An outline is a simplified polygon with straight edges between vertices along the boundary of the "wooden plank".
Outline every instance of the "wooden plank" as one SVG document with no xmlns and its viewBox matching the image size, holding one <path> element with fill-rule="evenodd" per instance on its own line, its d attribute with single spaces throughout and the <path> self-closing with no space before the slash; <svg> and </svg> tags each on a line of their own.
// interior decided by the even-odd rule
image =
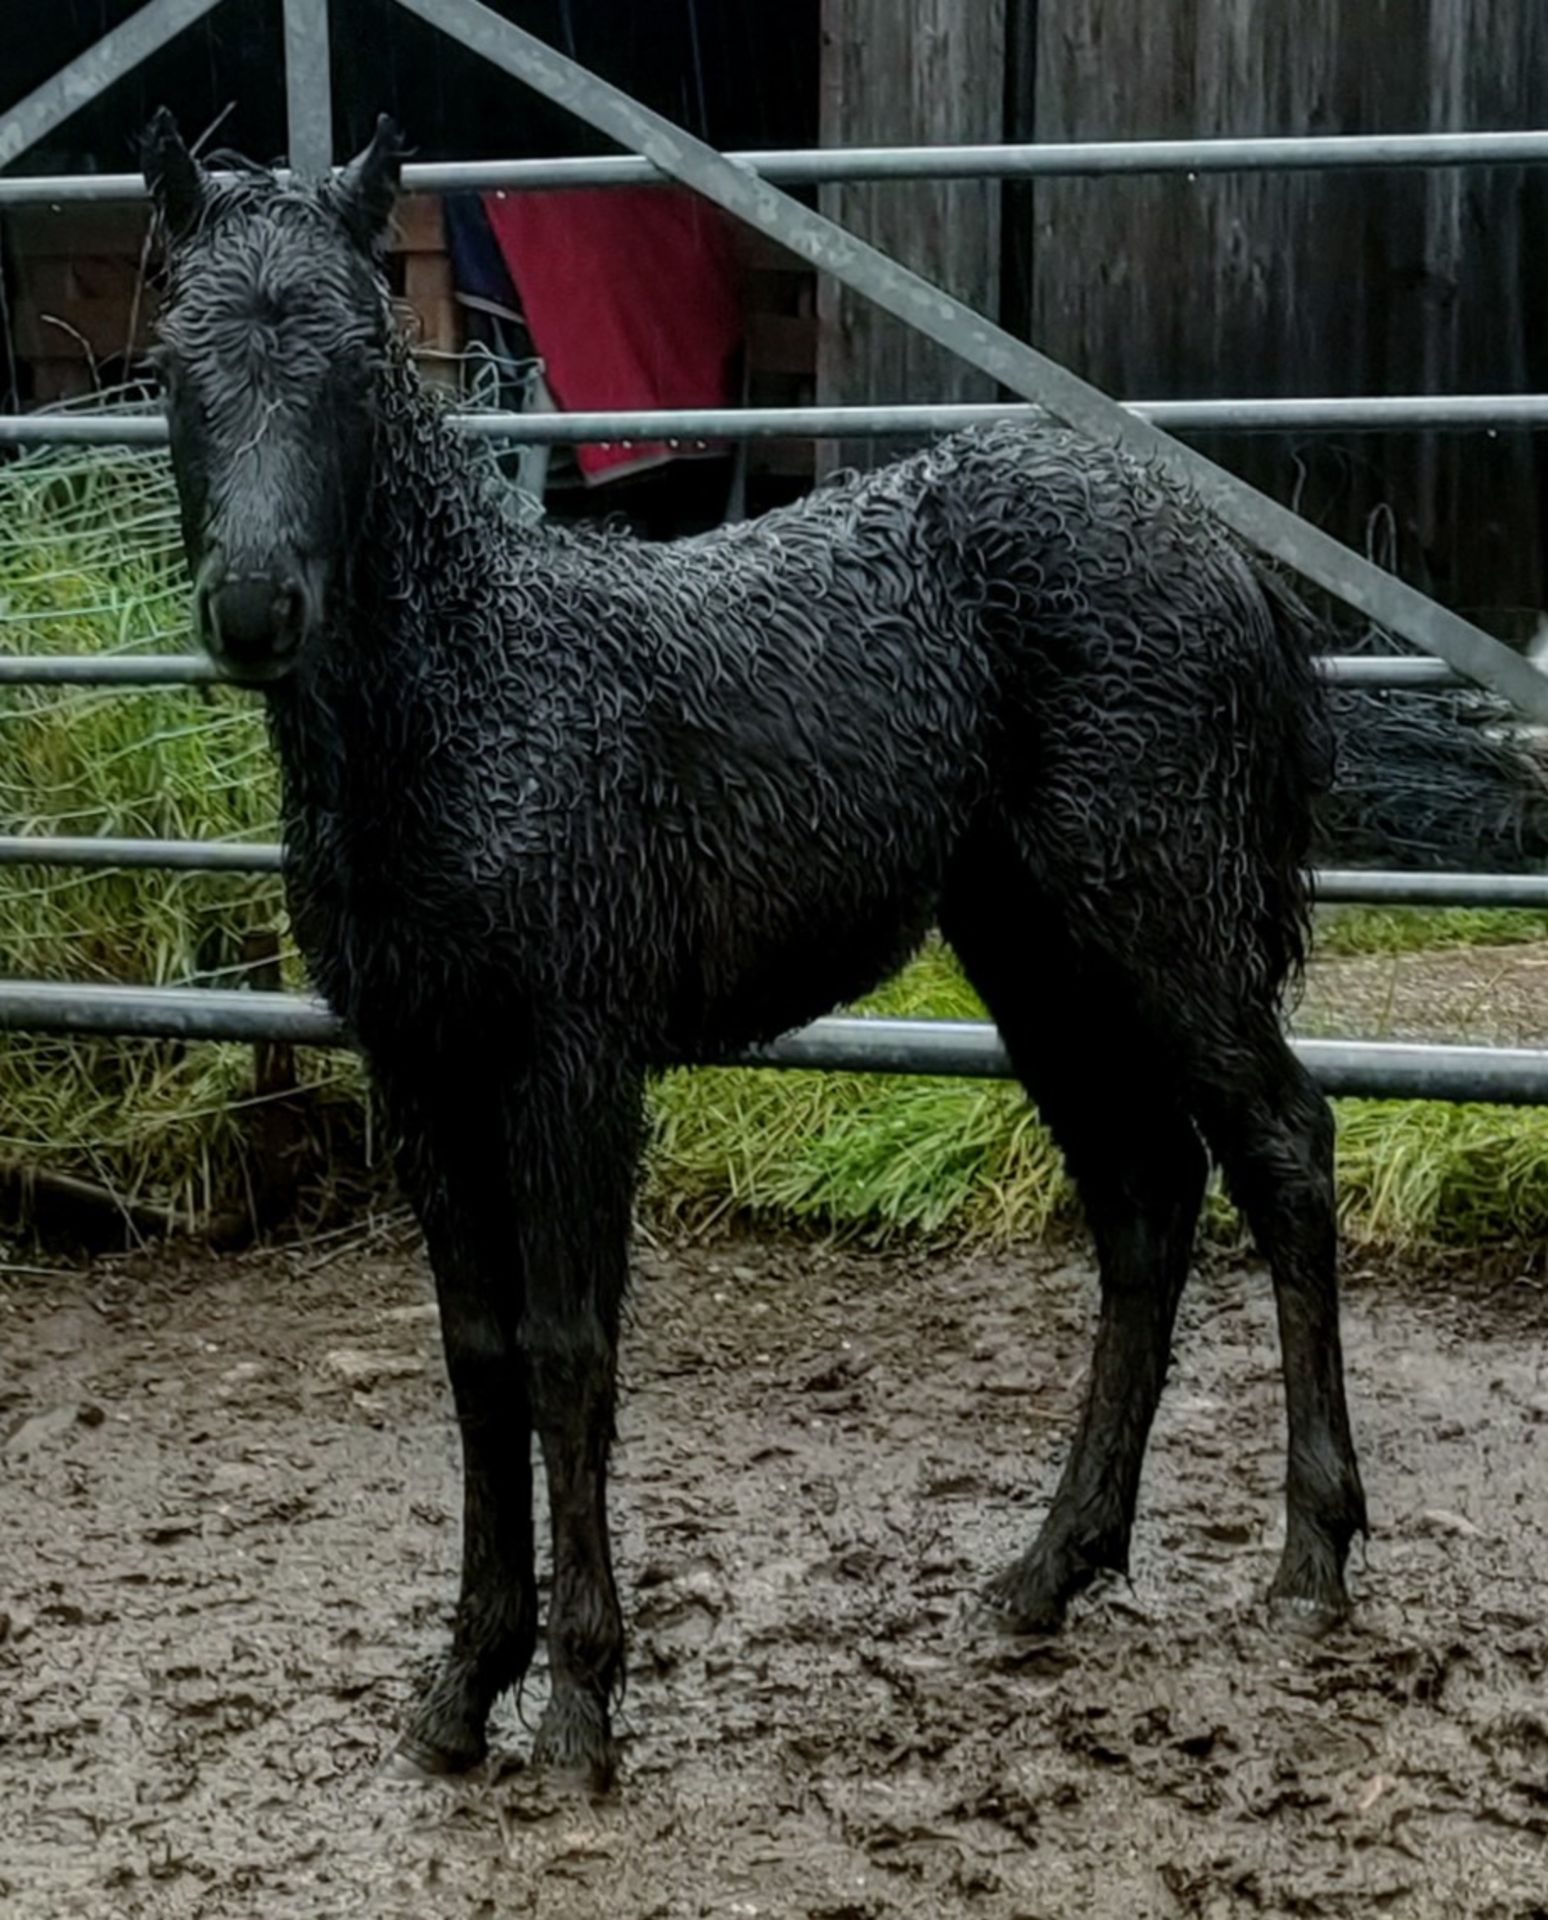
<svg viewBox="0 0 1548 1920">
<path fill-rule="evenodd" d="M 131 305 L 138 289 L 145 298 L 153 292 L 142 270 L 138 256 L 102 257 L 74 254 L 67 257 L 31 256 L 19 274 L 21 295 L 41 305 L 84 298 L 95 299 L 118 298 Z"/>
<path fill-rule="evenodd" d="M 58 207 L 27 206 L 8 210 L 4 218 L 8 241 L 18 261 L 37 256 L 60 258 L 78 255 L 138 258 L 148 233 L 149 215 L 144 206 L 102 205 L 90 203 L 72 203 Z"/>
<path fill-rule="evenodd" d="M 811 441 L 782 440 L 755 444 L 749 449 L 748 470 L 751 475 L 800 479 L 810 482 L 815 476 L 818 444 Z"/>
<path fill-rule="evenodd" d="M 821 142 L 825 146 L 999 141 L 1003 134 L 1005 0 L 823 0 Z M 999 313 L 1000 189 L 996 181 L 830 185 L 819 192 L 820 210 L 994 318 Z M 858 297 L 823 279 L 818 286 L 819 338 L 818 398 L 821 404 L 992 399 L 992 382 Z M 871 442 L 832 443 L 821 457 L 825 465 L 862 465 L 887 456 Z"/>
<path fill-rule="evenodd" d="M 5 216 L 6 232 L 18 259 L 34 256 L 67 257 L 79 254 L 102 256 L 137 256 L 146 238 L 150 216 L 144 206 L 73 202 L 57 206 L 28 206 L 9 209 Z M 437 252 L 445 248 L 444 213 L 440 196 L 411 195 L 401 199 L 395 211 L 390 248 L 402 252 Z"/>
<path fill-rule="evenodd" d="M 150 309 L 142 303 L 136 327 L 131 301 L 123 295 L 105 298 L 79 297 L 62 301 L 40 302 L 24 297 L 17 300 L 13 317 L 13 339 L 16 353 L 23 359 L 66 357 L 74 350 L 99 358 L 127 351 L 149 340 Z"/>
<path fill-rule="evenodd" d="M 41 405 L 91 392 L 94 385 L 90 365 L 82 355 L 71 358 L 51 355 L 30 361 L 34 403 Z"/>
<path fill-rule="evenodd" d="M 455 293 L 451 262 L 447 255 L 433 253 L 414 253 L 406 257 L 404 264 L 404 296 L 417 308 L 439 301 L 452 299 Z"/>
<path fill-rule="evenodd" d="M 394 250 L 402 255 L 403 297 L 414 313 L 414 343 L 416 353 L 430 356 L 422 370 L 438 385 L 454 388 L 458 374 L 445 358 L 458 352 L 462 338 L 462 317 L 456 303 L 451 261 L 447 252 L 443 204 L 440 197 L 414 195 L 400 201 L 395 216 Z"/>
<path fill-rule="evenodd" d="M 393 251 L 408 253 L 444 251 L 446 244 L 443 204 L 440 196 L 414 194 L 400 199 L 394 212 L 393 229 L 390 246 Z"/>
<path fill-rule="evenodd" d="M 418 334 L 414 343 L 416 351 L 447 355 L 457 352 L 461 338 L 460 313 L 454 300 L 449 298 L 432 299 L 415 306 Z"/>
</svg>

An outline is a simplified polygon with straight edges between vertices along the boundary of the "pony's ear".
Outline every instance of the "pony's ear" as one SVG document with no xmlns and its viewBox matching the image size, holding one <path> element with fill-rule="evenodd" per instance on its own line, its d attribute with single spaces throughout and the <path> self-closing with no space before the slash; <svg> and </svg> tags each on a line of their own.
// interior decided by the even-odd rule
<svg viewBox="0 0 1548 1920">
<path fill-rule="evenodd" d="M 381 114 L 370 144 L 343 169 L 339 182 L 339 205 L 343 218 L 358 242 L 372 252 L 381 245 L 399 188 L 402 159 L 407 151 L 401 130 L 387 114 Z"/>
<path fill-rule="evenodd" d="M 170 239 L 176 240 L 190 231 L 198 222 L 205 200 L 206 178 L 199 161 L 188 151 L 171 112 L 163 106 L 155 113 L 141 137 L 141 156 L 144 179 Z"/>
</svg>

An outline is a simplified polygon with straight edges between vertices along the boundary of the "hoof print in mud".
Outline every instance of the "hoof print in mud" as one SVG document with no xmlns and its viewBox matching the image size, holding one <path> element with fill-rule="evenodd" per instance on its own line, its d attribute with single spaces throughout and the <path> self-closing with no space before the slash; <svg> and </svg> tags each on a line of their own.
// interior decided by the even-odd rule
<svg viewBox="0 0 1548 1920">
<path fill-rule="evenodd" d="M 404 1735 L 382 1762 L 381 1771 L 384 1778 L 406 1782 L 427 1782 L 464 1775 L 480 1765 L 486 1757 L 486 1749 L 455 1751 L 446 1750 L 410 1735 Z"/>
</svg>

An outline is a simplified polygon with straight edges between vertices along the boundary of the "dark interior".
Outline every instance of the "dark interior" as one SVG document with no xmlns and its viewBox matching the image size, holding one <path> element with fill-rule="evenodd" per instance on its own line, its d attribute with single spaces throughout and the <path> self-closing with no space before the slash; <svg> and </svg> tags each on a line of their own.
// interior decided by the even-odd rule
<svg viewBox="0 0 1548 1920">
<path fill-rule="evenodd" d="M 524 0 L 491 0 L 494 9 L 719 146 L 813 146 L 817 132 L 818 0 Z M 365 143 L 378 110 L 394 113 L 426 160 L 580 154 L 608 149 L 599 136 L 388 0 L 332 0 L 336 142 L 342 155 Z M 191 139 L 220 122 L 215 141 L 263 160 L 279 159 L 286 149 L 280 0 L 227 0 L 27 154 L 19 169 L 28 172 L 123 171 L 133 166 L 138 132 L 155 105 L 173 103 Z M 0 112 L 138 11 L 141 0 L 66 0 L 57 6 L 0 6 Z"/>
</svg>

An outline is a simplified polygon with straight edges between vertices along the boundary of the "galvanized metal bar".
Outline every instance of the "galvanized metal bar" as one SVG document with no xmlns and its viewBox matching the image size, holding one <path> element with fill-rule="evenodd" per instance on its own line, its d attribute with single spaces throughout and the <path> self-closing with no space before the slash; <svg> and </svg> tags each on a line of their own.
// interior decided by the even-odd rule
<svg viewBox="0 0 1548 1920">
<path fill-rule="evenodd" d="M 242 843 L 133 837 L 25 835 L 0 835 L 0 866 L 33 865 L 95 869 L 124 868 L 266 874 L 282 870 L 282 848 L 276 843 Z"/>
<path fill-rule="evenodd" d="M 1438 691 L 1469 684 L 1443 661 L 1428 658 L 1390 655 L 1349 656 L 1321 655 L 1317 663 L 1323 678 L 1330 684 L 1347 687 L 1412 691 Z"/>
<path fill-rule="evenodd" d="M 725 157 L 773 184 L 785 186 L 896 181 L 1011 179 L 1328 170 L 1400 169 L 1548 163 L 1548 131 L 1515 131 L 1233 139 L 757 150 L 730 152 Z M 637 155 L 408 164 L 402 171 L 405 191 L 423 193 L 640 185 L 660 181 L 660 169 Z M 140 198 L 145 190 L 138 174 L 41 176 L 0 180 L 0 206 Z"/>
<path fill-rule="evenodd" d="M 347 1046 L 348 1034 L 321 1002 L 306 996 L 258 991 L 79 985 L 0 980 L 0 1030 L 244 1042 L 266 1039 L 321 1046 Z M 1548 1103 L 1548 1050 L 1296 1038 L 1292 1045 L 1328 1093 L 1373 1098 L 1432 1099 L 1528 1104 Z M 986 1023 L 834 1016 L 766 1046 L 737 1054 L 721 1063 L 788 1069 L 988 1078 L 1009 1077 L 1009 1060 L 995 1029 Z"/>
<path fill-rule="evenodd" d="M 243 1041 L 273 1040 L 322 1046 L 347 1045 L 344 1029 L 320 1001 L 307 996 L 226 988 L 202 989 L 116 985 L 91 986 L 49 982 L 0 980 L 0 1030 L 63 1034 L 123 1035 L 129 1037 Z"/>
<path fill-rule="evenodd" d="M 139 174 L 38 174 L 0 177 L 0 214 L 13 207 L 43 206 L 56 210 L 83 204 L 114 204 L 139 201 L 147 197 L 145 183 Z"/>
<path fill-rule="evenodd" d="M 1548 873 L 1486 873 L 1323 869 L 1311 875 L 1316 898 L 1320 904 L 1356 903 L 1369 905 L 1465 908 L 1548 908 Z"/>
<path fill-rule="evenodd" d="M 1333 1039 L 1291 1039 L 1292 1047 L 1328 1094 L 1351 1097 L 1548 1104 L 1548 1050 Z M 734 1063 L 794 1069 L 989 1078 L 1010 1078 L 1010 1060 L 994 1027 L 983 1023 L 838 1016 L 820 1020 L 768 1047 L 741 1054 Z"/>
<path fill-rule="evenodd" d="M 161 446 L 167 444 L 167 424 L 161 412 L 139 414 L 79 413 L 0 415 L 0 448 L 51 445 L 92 446 Z"/>
<path fill-rule="evenodd" d="M 220 678 L 211 659 L 201 654 L 89 655 L 0 655 L 0 685 L 139 688 L 216 683 Z"/>
<path fill-rule="evenodd" d="M 765 1046 L 743 1050 L 727 1058 L 724 1064 L 776 1067 L 786 1069 L 936 1075 L 977 1078 L 1007 1078 L 1011 1073 L 1009 1057 L 995 1027 L 985 1022 L 832 1015 Z"/>
<path fill-rule="evenodd" d="M 139 688 L 215 683 L 221 679 L 210 659 L 200 654 L 92 655 L 17 655 L 0 655 L 0 685 L 22 685 Z M 1414 691 L 1442 690 L 1468 684 L 1443 662 L 1420 657 L 1321 655 L 1317 661 L 1326 681 L 1339 685 Z"/>
<path fill-rule="evenodd" d="M 1543 427 L 1548 424 L 1548 395 L 1537 394 L 1481 395 L 1292 397 L 1138 401 L 1126 409 L 1167 431 L 1228 432 L 1344 431 L 1381 432 Z"/>
<path fill-rule="evenodd" d="M 545 415 L 489 410 L 450 416 L 469 436 L 529 444 L 629 443 L 643 440 L 730 441 L 782 438 L 915 437 L 1006 420 L 1035 424 L 1050 419 L 1047 408 L 1025 403 L 953 403 L 852 406 L 581 412 Z M 1459 431 L 1548 428 L 1548 394 L 1189 400 L 1142 400 L 1120 403 L 1127 412 L 1171 432 L 1338 432 Z M 167 429 L 161 413 L 115 414 L 60 413 L 0 415 L 0 445 L 164 445 Z"/>
<path fill-rule="evenodd" d="M 0 835 L 0 867 L 24 865 L 100 869 L 121 868 L 266 874 L 282 871 L 284 853 L 279 843 L 133 837 L 28 835 Z M 1524 873 L 1511 874 L 1325 869 L 1311 875 L 1317 899 L 1323 904 L 1346 903 L 1455 907 L 1548 909 L 1548 874 Z"/>
<path fill-rule="evenodd" d="M 475 0 L 399 0 L 400 4 L 696 191 L 954 353 L 960 359 L 1098 441 L 1113 443 L 1189 485 L 1220 519 L 1252 544 L 1301 573 L 1384 628 L 1437 656 L 1537 720 L 1548 722 L 1548 678 L 1520 655 L 1200 455 L 1133 416 L 1103 393 L 885 254 L 724 156 Z"/>
<path fill-rule="evenodd" d="M 918 181 L 1410 168 L 1548 163 L 1548 130 L 1064 143 L 1012 143 L 735 151 L 725 157 L 759 177 L 780 186 Z M 632 154 L 559 161 L 432 163 L 404 169 L 407 190 L 429 192 L 645 184 L 662 176 L 650 162 Z"/>
<path fill-rule="evenodd" d="M 328 0 L 284 0 L 284 49 L 287 103 L 288 156 L 292 170 L 311 176 L 323 175 L 332 166 L 334 140 L 332 114 Z"/>
<path fill-rule="evenodd" d="M 889 405 L 713 409 L 537 414 L 486 412 L 456 416 L 460 426 L 473 435 L 536 443 L 624 442 L 649 439 L 726 440 L 777 438 L 904 437 L 945 432 L 1005 420 L 1034 424 L 1050 419 L 1047 408 L 1027 403 L 893 404 Z M 1171 432 L 1409 431 L 1527 429 L 1548 427 L 1548 394 L 1318 397 L 1127 401 L 1119 403 L 1128 414 Z"/>
<path fill-rule="evenodd" d="M 1548 1105 L 1548 1051 L 1520 1048 L 1328 1039 L 1294 1038 L 1291 1045 L 1326 1094 L 1337 1097 L 1524 1105 Z"/>
<path fill-rule="evenodd" d="M 150 0 L 119 26 L 105 34 L 0 117 L 0 168 L 9 164 L 181 32 L 214 9 L 220 0 Z M 136 182 L 136 193 L 143 193 L 143 183 Z"/>
</svg>

